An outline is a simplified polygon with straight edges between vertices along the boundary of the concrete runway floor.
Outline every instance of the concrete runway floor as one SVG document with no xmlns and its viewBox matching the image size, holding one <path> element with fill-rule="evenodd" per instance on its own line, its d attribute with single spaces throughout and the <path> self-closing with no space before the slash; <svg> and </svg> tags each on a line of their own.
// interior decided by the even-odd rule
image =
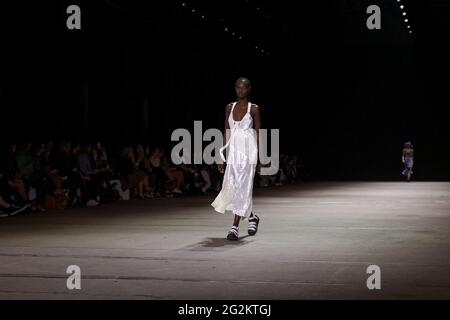
<svg viewBox="0 0 450 320">
<path fill-rule="evenodd" d="M 247 220 L 240 223 L 240 241 L 231 242 L 225 239 L 233 217 L 229 214 L 216 213 L 210 205 L 215 195 L 161 199 L 121 201 L 110 204 L 82 209 L 53 210 L 48 212 L 0 219 L 0 299 L 224 299 L 228 300 L 307 299 L 450 299 L 450 182 L 302 182 L 294 185 L 254 189 L 254 211 L 261 219 L 258 233 L 252 237 L 247 235 Z M 68 290 L 66 269 L 72 265 L 79 266 L 81 273 L 81 289 Z M 371 264 L 380 267 L 380 289 L 369 290 L 367 286 L 367 269 Z"/>
</svg>

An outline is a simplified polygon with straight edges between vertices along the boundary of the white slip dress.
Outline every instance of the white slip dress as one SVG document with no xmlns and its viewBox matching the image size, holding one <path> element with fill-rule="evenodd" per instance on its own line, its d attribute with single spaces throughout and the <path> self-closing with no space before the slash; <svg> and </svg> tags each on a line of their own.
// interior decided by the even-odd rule
<svg viewBox="0 0 450 320">
<path fill-rule="evenodd" d="M 228 155 L 226 161 L 226 166 L 221 190 L 215 199 L 211 204 L 217 212 L 224 213 L 227 211 L 240 216 L 244 219 L 248 218 L 252 212 L 253 206 L 252 193 L 253 195 L 253 184 L 257 161 L 257 156 L 258 152 L 257 147 L 256 131 L 253 127 L 253 119 L 250 113 L 251 105 L 250 101 L 248 104 L 247 112 L 240 121 L 233 120 L 233 112 L 236 102 L 234 102 L 228 120 L 231 132 L 227 144 L 220 149 L 220 156 L 225 161 L 223 154 L 223 150 L 229 147 Z"/>
</svg>

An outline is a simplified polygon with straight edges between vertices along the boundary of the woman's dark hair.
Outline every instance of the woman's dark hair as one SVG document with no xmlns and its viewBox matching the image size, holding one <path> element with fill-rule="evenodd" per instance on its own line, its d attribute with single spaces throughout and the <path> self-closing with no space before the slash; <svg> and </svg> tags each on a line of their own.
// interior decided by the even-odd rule
<svg viewBox="0 0 450 320">
<path fill-rule="evenodd" d="M 235 84 L 242 83 L 246 85 L 249 89 L 251 88 L 251 84 L 249 79 L 244 77 L 241 77 L 237 79 L 235 83 Z"/>
</svg>

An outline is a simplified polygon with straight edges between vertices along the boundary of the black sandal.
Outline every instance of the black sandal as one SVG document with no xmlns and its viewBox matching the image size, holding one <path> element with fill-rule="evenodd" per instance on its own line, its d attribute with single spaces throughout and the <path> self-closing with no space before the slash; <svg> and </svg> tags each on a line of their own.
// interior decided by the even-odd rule
<svg viewBox="0 0 450 320">
<path fill-rule="evenodd" d="M 248 228 L 248 234 L 251 236 L 255 235 L 257 233 L 259 221 L 260 221 L 259 217 L 256 215 L 254 215 L 247 220 L 249 221 Z"/>
<path fill-rule="evenodd" d="M 229 240 L 233 240 L 231 241 L 237 240 L 239 239 L 238 234 L 238 227 L 234 226 L 233 225 L 229 232 L 227 236 L 228 241 Z"/>
</svg>

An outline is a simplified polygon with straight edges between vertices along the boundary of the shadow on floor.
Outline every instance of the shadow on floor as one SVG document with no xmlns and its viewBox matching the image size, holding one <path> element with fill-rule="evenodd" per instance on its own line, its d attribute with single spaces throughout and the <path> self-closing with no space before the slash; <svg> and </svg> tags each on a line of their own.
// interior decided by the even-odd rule
<svg viewBox="0 0 450 320">
<path fill-rule="evenodd" d="M 248 237 L 250 235 L 246 235 L 241 237 L 240 236 L 239 240 L 233 241 L 228 240 L 225 238 L 213 238 L 211 237 L 204 240 L 200 242 L 190 245 L 184 248 L 193 251 L 203 251 L 207 250 L 211 248 L 228 248 L 239 247 L 250 243 L 253 241 L 249 241 L 243 240 Z"/>
</svg>

